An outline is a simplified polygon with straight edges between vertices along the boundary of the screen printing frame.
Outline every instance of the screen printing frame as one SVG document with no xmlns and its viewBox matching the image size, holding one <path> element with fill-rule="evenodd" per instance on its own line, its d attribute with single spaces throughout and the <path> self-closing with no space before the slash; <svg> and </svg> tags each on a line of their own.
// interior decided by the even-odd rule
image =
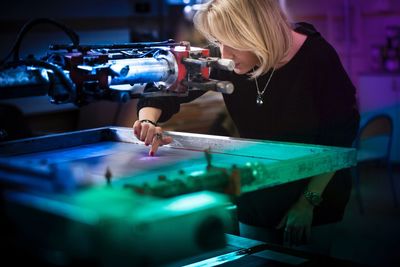
<svg viewBox="0 0 400 267">
<path fill-rule="evenodd" d="M 215 158 L 215 166 L 229 168 L 235 167 L 252 169 L 255 179 L 248 183 L 241 183 L 240 193 L 243 193 L 294 181 L 321 174 L 335 171 L 356 165 L 356 150 L 352 148 L 346 148 L 306 144 L 258 140 L 178 132 L 171 131 L 163 133 L 174 138 L 172 143 L 159 149 L 158 155 L 162 157 L 165 150 L 177 152 L 182 151 L 199 152 L 195 159 L 183 159 L 173 164 L 169 163 L 164 166 L 155 166 L 153 170 L 154 175 L 149 181 L 157 182 L 160 175 L 172 177 L 177 169 L 181 170 L 188 166 L 198 165 L 200 169 L 205 169 L 206 163 L 203 155 L 206 150 Z M 136 139 L 131 128 L 121 127 L 105 127 L 100 128 L 43 136 L 0 143 L 0 179 L 7 179 L 7 175 L 1 175 L 5 172 L 13 174 L 12 180 L 18 179 L 22 183 L 32 183 L 32 177 L 50 177 L 53 182 L 57 180 L 57 172 L 65 171 L 70 167 L 65 164 L 57 164 L 57 171 L 53 164 L 27 164 L 26 160 L 17 160 L 21 156 L 49 151 L 55 151 L 65 149 L 98 144 L 102 142 L 115 142 L 121 144 L 136 144 L 142 151 L 140 156 L 145 157 L 149 148 L 144 146 L 142 142 Z M 142 181 L 149 179 L 149 173 L 141 172 L 130 176 L 135 176 L 135 180 Z M 42 188 L 53 186 L 40 179 Z M 219 159 L 230 159 L 221 164 Z M 65 185 L 73 188 L 76 184 Z M 82 155 L 87 158 L 94 155 Z M 188 172 L 193 174 L 193 168 Z M 39 186 L 31 184 L 29 186 Z M 241 163 L 236 160 L 240 159 Z"/>
</svg>

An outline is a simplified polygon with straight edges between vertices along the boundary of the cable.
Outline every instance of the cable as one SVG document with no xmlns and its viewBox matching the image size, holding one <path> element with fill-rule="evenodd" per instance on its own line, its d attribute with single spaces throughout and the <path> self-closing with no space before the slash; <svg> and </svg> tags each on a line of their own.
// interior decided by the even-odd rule
<svg viewBox="0 0 400 267">
<path fill-rule="evenodd" d="M 13 60 L 16 61 L 20 60 L 19 56 L 19 52 L 22 41 L 25 36 L 35 25 L 42 24 L 49 24 L 54 25 L 58 27 L 64 31 L 72 41 L 74 47 L 78 47 L 79 45 L 79 37 L 77 33 L 68 27 L 54 20 L 46 18 L 37 18 L 39 19 L 34 19 L 26 23 L 22 28 L 18 34 L 15 42 L 11 50 L 7 56 L 0 62 L 0 65 L 3 65 L 13 54 Z"/>
</svg>

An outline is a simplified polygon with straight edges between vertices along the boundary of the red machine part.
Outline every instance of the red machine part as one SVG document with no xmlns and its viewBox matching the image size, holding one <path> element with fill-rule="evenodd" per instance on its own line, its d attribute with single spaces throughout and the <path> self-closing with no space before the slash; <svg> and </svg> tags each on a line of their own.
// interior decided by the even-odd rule
<svg viewBox="0 0 400 267">
<path fill-rule="evenodd" d="M 185 65 L 182 63 L 182 59 L 192 57 L 198 58 L 201 57 L 205 57 L 205 58 L 209 57 L 209 51 L 210 50 L 196 47 L 186 47 L 180 46 L 173 49 L 172 48 L 172 53 L 173 53 L 176 59 L 178 66 L 178 75 L 176 83 L 171 87 L 172 91 L 180 92 L 184 92 L 188 90 L 186 88 L 182 88 L 181 83 L 181 81 L 185 79 L 187 74 L 187 70 Z M 207 79 L 209 78 L 209 67 L 203 67 L 201 70 L 202 76 Z"/>
<path fill-rule="evenodd" d="M 66 67 L 70 72 L 70 77 L 72 81 L 76 84 L 77 88 L 81 88 L 85 82 L 98 82 L 98 87 L 102 89 L 108 88 L 108 71 L 105 69 L 97 71 L 92 73 L 82 70 L 77 67 L 80 65 L 84 65 L 93 66 L 107 63 L 108 59 L 108 55 L 104 54 L 92 52 L 87 52 L 85 55 L 80 52 L 76 52 L 74 53 L 69 53 L 65 55 L 66 63 Z"/>
</svg>

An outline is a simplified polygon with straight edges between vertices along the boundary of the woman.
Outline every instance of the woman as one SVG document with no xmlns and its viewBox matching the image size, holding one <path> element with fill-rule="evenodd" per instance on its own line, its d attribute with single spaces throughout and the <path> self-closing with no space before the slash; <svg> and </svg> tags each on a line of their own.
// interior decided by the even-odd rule
<svg viewBox="0 0 400 267">
<path fill-rule="evenodd" d="M 302 23 L 293 25 L 289 23 L 277 0 L 215 0 L 207 3 L 194 17 L 195 27 L 211 42 L 219 46 L 223 58 L 232 59 L 235 63 L 234 72 L 212 70 L 212 78 L 230 81 L 235 85 L 235 92 L 230 95 L 223 95 L 225 104 L 242 138 L 260 139 L 348 147 L 352 144 L 358 128 L 359 116 L 356 106 L 355 89 L 344 69 L 336 52 L 310 24 Z M 311 226 L 335 223 L 341 220 L 351 191 L 351 180 L 349 170 L 342 170 L 335 173 L 324 174 L 281 186 L 245 194 L 238 200 L 238 217 L 244 229 L 265 229 L 283 239 L 286 244 L 293 245 L 301 244 L 310 239 Z M 172 141 L 170 137 L 160 135 L 163 130 L 155 125 L 157 121 L 163 122 L 179 111 L 179 104 L 191 101 L 202 93 L 192 93 L 186 98 L 143 99 L 138 104 L 138 119 L 133 126 L 136 137 L 151 146 L 150 155 L 154 155 L 159 145 L 167 144 Z"/>
</svg>

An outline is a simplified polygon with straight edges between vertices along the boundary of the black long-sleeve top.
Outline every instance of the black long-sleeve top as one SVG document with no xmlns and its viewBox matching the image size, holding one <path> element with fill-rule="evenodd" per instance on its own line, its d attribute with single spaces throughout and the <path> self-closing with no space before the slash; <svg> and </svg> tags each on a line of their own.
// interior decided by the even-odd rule
<svg viewBox="0 0 400 267">
<path fill-rule="evenodd" d="M 250 79 L 248 75 L 239 75 L 232 72 L 217 70 L 213 70 L 212 77 L 219 80 L 231 81 L 236 89 L 231 95 L 223 95 L 224 101 L 228 111 L 242 138 L 246 138 L 316 144 L 332 146 L 350 147 L 356 135 L 359 124 L 359 115 L 356 105 L 355 88 L 343 67 L 335 49 L 310 25 L 301 23 L 295 30 L 308 36 L 301 48 L 289 62 L 275 71 L 263 97 L 264 103 L 261 107 L 256 104 L 257 92 L 255 81 Z M 290 184 L 247 194 L 240 198 L 238 205 L 239 219 L 246 223 L 259 226 L 275 226 L 290 207 L 298 198 L 306 186 L 307 181 L 303 180 Z M 341 170 L 336 173 L 323 193 L 323 201 L 320 206 L 314 209 L 314 224 L 334 222 L 341 219 L 351 191 L 351 179 L 349 170 Z M 188 97 L 180 98 L 173 97 L 153 99 L 141 99 L 138 104 L 138 111 L 141 107 L 148 106 L 162 108 L 161 122 L 168 119 L 179 110 L 179 105 L 199 97 L 203 93 L 193 92 Z M 267 73 L 258 78 L 258 84 L 262 91 L 271 73 Z"/>
</svg>

